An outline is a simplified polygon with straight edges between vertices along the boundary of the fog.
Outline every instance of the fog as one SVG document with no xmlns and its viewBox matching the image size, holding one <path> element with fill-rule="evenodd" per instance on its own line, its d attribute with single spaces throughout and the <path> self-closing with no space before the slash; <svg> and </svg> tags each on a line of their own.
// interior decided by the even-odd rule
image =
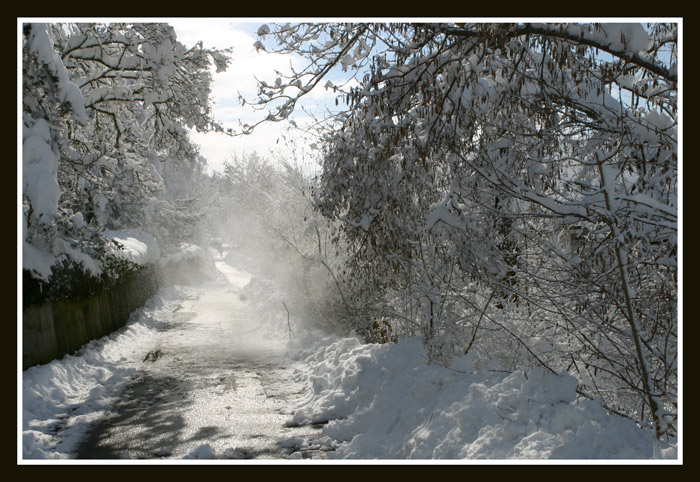
<svg viewBox="0 0 700 482">
<path fill-rule="evenodd" d="M 328 222 L 315 216 L 311 202 L 313 179 L 303 168 L 287 163 L 267 160 L 255 154 L 245 156 L 239 155 L 227 161 L 222 173 L 214 175 L 211 182 L 213 204 L 208 207 L 207 221 L 203 228 L 207 242 L 229 264 L 253 274 L 257 289 L 265 290 L 265 284 L 270 284 L 268 291 L 277 295 L 280 299 L 270 300 L 268 310 L 283 312 L 287 311 L 294 325 L 345 333 L 349 328 L 339 321 L 348 315 L 344 306 L 340 286 L 331 271 L 338 261 L 335 248 L 330 241 L 332 229 Z"/>
</svg>

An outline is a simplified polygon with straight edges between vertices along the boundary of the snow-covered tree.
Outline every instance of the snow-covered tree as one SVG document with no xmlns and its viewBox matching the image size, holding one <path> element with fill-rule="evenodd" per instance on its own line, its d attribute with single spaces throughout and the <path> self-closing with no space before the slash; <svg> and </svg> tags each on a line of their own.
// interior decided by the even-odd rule
<svg viewBox="0 0 700 482">
<path fill-rule="evenodd" d="M 260 28 L 266 50 L 296 53 L 308 58 L 308 67 L 272 82 L 261 82 L 257 104 L 271 109 L 268 121 L 286 119 L 298 100 L 334 72 L 350 70 L 360 84 L 340 93 L 348 108 L 327 136 L 316 209 L 339 224 L 350 247 L 347 266 L 352 282 L 386 293 L 370 325 L 385 321 L 423 335 L 435 358 L 476 350 L 486 365 L 495 360 L 512 368 L 534 363 L 555 371 L 568 370 L 580 376 L 580 394 L 601 399 L 608 409 L 653 427 L 658 439 L 674 435 L 677 391 L 678 34 L 676 24 L 383 24 L 346 23 L 289 25 Z"/>
<path fill-rule="evenodd" d="M 36 278 L 47 280 L 57 265 L 71 265 L 94 276 L 103 275 L 114 247 L 103 235 L 105 229 L 147 227 L 164 242 L 173 234 L 183 235 L 196 219 L 196 213 L 184 206 L 191 200 L 195 178 L 201 178 L 203 161 L 187 136 L 187 128 L 203 131 L 225 131 L 212 117 L 210 104 L 211 66 L 223 71 L 228 65 L 227 51 L 205 49 L 200 43 L 189 49 L 177 41 L 173 28 L 164 24 L 147 23 L 131 24 L 110 23 L 106 24 L 27 24 L 23 26 L 23 206 L 25 213 L 24 268 Z"/>
</svg>

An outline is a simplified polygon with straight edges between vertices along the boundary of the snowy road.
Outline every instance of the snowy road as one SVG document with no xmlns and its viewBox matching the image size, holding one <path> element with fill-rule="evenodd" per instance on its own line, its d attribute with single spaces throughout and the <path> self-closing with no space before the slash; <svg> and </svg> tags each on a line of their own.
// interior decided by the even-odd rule
<svg viewBox="0 0 700 482">
<path fill-rule="evenodd" d="M 294 344 L 289 344 L 286 316 L 275 311 L 284 295 L 269 282 L 252 277 L 223 263 L 216 264 L 226 279 L 196 287 L 165 287 L 144 306 L 123 329 L 86 345 L 77 353 L 22 372 L 22 399 L 21 459 L 31 462 L 38 459 L 172 459 L 195 458 L 238 459 L 322 459 L 535 459 L 649 459 L 655 456 L 653 434 L 629 419 L 613 416 L 597 400 L 579 399 L 575 390 L 579 380 L 567 373 L 553 374 L 539 368 L 516 372 L 475 370 L 471 354 L 456 360 L 450 367 L 426 362 L 427 354 L 421 338 L 405 337 L 394 344 L 366 344 L 356 337 L 329 336 L 294 324 Z M 682 459 L 673 443 L 658 454 L 672 463 Z M 323 429 L 308 424 L 323 423 Z"/>
<path fill-rule="evenodd" d="M 316 435 L 319 430 L 311 427 L 285 428 L 284 423 L 289 417 L 285 412 L 299 387 L 293 383 L 293 365 L 288 356 L 285 340 L 260 325 L 255 310 L 240 290 L 250 281 L 250 275 L 219 261 L 217 267 L 230 283 L 211 283 L 203 286 L 187 288 L 185 297 L 159 331 L 157 342 L 144 358 L 142 370 L 136 375 L 111 410 L 111 416 L 99 423 L 78 447 L 77 459 L 109 459 L 130 457 L 142 459 L 191 457 L 200 458 L 284 458 L 315 457 L 320 455 L 314 452 L 292 453 L 302 440 Z"/>
</svg>

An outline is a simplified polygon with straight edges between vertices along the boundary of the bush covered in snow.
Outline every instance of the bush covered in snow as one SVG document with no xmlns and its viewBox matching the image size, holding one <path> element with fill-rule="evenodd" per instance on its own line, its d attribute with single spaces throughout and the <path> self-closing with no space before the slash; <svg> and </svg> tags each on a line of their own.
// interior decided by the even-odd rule
<svg viewBox="0 0 700 482">
<path fill-rule="evenodd" d="M 314 208 L 334 230 L 331 245 L 345 256 L 333 265 L 351 326 L 368 338 L 390 339 L 389 331 L 424 338 L 429 360 L 444 363 L 467 352 L 475 352 L 479 366 L 498 364 L 511 371 L 538 366 L 554 372 L 567 372 L 580 381 L 579 391 L 602 401 L 609 412 L 622 414 L 655 431 L 657 438 L 671 440 L 677 436 L 679 355 L 678 217 L 679 211 L 679 23 L 666 21 L 645 23 L 491 23 L 379 23 L 351 22 L 272 25 L 259 30 L 261 49 L 302 55 L 306 63 L 272 84 L 261 81 L 256 104 L 269 108 L 269 119 L 287 119 L 298 100 L 319 84 L 336 93 L 347 108 L 320 129 L 322 142 L 321 171 L 313 192 Z M 334 70 L 343 82 L 324 80 Z"/>
<path fill-rule="evenodd" d="M 100 275 L 95 275 L 80 268 L 72 263 L 65 261 L 52 266 L 52 272 L 47 280 L 37 279 L 29 270 L 23 270 L 23 304 L 33 304 L 62 299 L 80 300 L 104 291 L 125 278 L 139 271 L 145 267 L 116 256 L 105 257 Z"/>
</svg>

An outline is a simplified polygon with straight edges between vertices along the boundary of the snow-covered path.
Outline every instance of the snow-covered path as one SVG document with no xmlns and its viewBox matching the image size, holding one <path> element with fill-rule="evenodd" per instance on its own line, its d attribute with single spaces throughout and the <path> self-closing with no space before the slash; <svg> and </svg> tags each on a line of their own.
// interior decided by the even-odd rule
<svg viewBox="0 0 700 482">
<path fill-rule="evenodd" d="M 472 354 L 455 360 L 450 367 L 428 363 L 422 339 L 404 336 L 396 344 L 366 344 L 356 337 L 339 337 L 305 329 L 293 315 L 294 341 L 288 344 L 287 317 L 275 310 L 283 299 L 273 284 L 221 263 L 216 263 L 223 279 L 196 287 L 181 286 L 161 289 L 122 330 L 90 343 L 74 355 L 26 370 L 21 376 L 23 397 L 20 459 L 161 459 L 206 458 L 229 459 L 451 459 L 455 460 L 552 459 L 612 459 L 637 461 L 654 457 L 652 432 L 637 426 L 634 421 L 610 415 L 598 401 L 577 398 L 577 379 L 566 373 L 552 374 L 536 367 L 525 371 L 479 371 L 474 368 Z M 671 464 L 680 461 L 675 442 L 659 454 Z"/>
<path fill-rule="evenodd" d="M 81 459 L 210 457 L 229 458 L 285 458 L 299 440 L 316 434 L 318 430 L 311 427 L 284 428 L 288 416 L 284 412 L 298 387 L 293 384 L 293 364 L 287 355 L 287 344 L 278 334 L 258 323 L 258 315 L 241 291 L 251 276 L 220 261 L 217 267 L 224 275 L 229 283 L 218 282 L 185 289 L 186 296 L 160 326 L 155 345 L 144 357 L 143 366 L 111 409 L 111 415 L 96 426 L 78 447 L 77 458 Z"/>
</svg>

